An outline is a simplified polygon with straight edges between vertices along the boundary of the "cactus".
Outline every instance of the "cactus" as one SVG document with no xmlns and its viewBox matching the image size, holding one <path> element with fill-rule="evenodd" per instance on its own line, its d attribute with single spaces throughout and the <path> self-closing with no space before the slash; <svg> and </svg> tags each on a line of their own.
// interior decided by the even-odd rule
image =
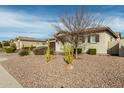
<svg viewBox="0 0 124 93">
<path fill-rule="evenodd" d="M 47 62 L 49 62 L 51 58 L 50 51 L 50 43 L 48 39 L 48 45 L 47 50 L 45 55 Z"/>
<path fill-rule="evenodd" d="M 68 46 L 64 45 L 64 58 L 68 64 L 71 64 L 74 58 L 73 55 L 74 55 L 74 51 L 73 47 L 67 44 L 67 45 Z"/>
</svg>

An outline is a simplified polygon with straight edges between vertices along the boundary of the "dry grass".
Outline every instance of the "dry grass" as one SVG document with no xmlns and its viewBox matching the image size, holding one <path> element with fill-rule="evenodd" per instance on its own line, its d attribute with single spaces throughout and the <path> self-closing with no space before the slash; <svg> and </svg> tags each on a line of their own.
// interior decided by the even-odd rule
<svg viewBox="0 0 124 93">
<path fill-rule="evenodd" d="M 30 55 L 31 56 L 19 57 L 11 58 L 10 60 L 3 62 L 2 63 L 2 64 L 9 73 L 19 81 L 22 86 L 27 87 L 79 87 L 77 88 L 86 87 L 124 87 L 124 58 L 122 57 L 103 56 L 93 55 L 95 56 L 85 55 L 80 55 L 78 59 L 73 61 L 73 69 L 71 70 L 67 69 L 68 65 L 63 61 L 63 57 L 59 55 L 55 56 L 53 56 L 51 62 L 49 63 L 46 62 L 44 58 L 44 56 L 40 56 Z"/>
</svg>

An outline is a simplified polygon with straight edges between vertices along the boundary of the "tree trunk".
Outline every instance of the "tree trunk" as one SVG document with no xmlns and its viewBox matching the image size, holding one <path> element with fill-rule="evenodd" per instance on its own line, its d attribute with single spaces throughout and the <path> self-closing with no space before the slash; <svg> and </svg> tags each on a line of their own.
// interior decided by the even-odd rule
<svg viewBox="0 0 124 93">
<path fill-rule="evenodd" d="M 75 54 L 76 60 L 78 55 L 77 50 L 77 46 L 76 49 Z"/>
</svg>

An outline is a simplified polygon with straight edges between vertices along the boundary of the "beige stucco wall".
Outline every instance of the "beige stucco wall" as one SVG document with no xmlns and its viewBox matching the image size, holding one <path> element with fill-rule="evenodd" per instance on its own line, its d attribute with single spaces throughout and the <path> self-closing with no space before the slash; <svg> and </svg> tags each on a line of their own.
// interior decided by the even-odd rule
<svg viewBox="0 0 124 93">
<path fill-rule="evenodd" d="M 37 46 L 35 47 L 42 46 L 46 46 L 48 44 L 42 44 L 45 42 L 41 42 L 29 41 L 21 41 L 19 40 L 15 42 L 17 49 L 21 49 L 21 48 L 26 47 Z"/>
<path fill-rule="evenodd" d="M 124 39 L 120 39 L 119 46 L 119 56 L 124 56 Z"/>
<path fill-rule="evenodd" d="M 64 47 L 63 47 L 62 43 L 58 41 L 58 42 L 55 43 L 55 48 L 56 46 L 55 50 L 56 48 L 56 52 L 63 52 Z"/>
<path fill-rule="evenodd" d="M 97 33 L 95 34 L 99 34 L 99 42 L 94 44 L 90 43 L 88 43 L 88 36 L 85 36 L 85 43 L 79 43 L 81 44 L 77 47 L 82 48 L 82 52 L 87 52 L 89 48 L 96 48 L 97 49 L 97 53 L 103 54 L 107 54 L 108 44 L 109 41 L 115 41 L 114 37 L 112 37 L 109 33 L 105 32 L 101 32 L 103 33 Z M 56 42 L 56 51 L 59 52 L 63 52 L 63 47 L 61 43 L 60 42 Z"/>
<path fill-rule="evenodd" d="M 89 48 L 94 48 L 98 51 L 96 52 L 102 54 L 107 54 L 108 44 L 109 41 L 111 41 L 111 35 L 110 35 L 106 32 L 102 32 L 104 33 L 97 33 L 95 34 L 99 34 L 99 42 L 98 42 L 94 44 L 86 42 L 88 41 L 88 37 L 86 35 L 85 39 L 86 37 L 85 43 L 82 44 L 82 48 L 83 52 L 87 52 Z M 116 41 L 115 40 L 112 36 L 112 41 Z"/>
</svg>

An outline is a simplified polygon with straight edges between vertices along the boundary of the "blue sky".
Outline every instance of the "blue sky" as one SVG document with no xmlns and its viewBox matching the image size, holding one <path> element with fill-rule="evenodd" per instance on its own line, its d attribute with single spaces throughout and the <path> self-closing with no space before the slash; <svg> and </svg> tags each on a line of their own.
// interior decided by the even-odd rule
<svg viewBox="0 0 124 93">
<path fill-rule="evenodd" d="M 4 40 L 8 40 L 14 38 L 18 36 L 27 36 L 39 38 L 47 38 L 52 37 L 55 32 L 53 25 L 57 24 L 58 21 L 60 16 L 64 15 L 66 13 L 73 14 L 75 9 L 81 8 L 81 6 L 70 6 L 72 5 L 66 6 L 51 6 L 41 5 L 32 6 L 28 5 L 26 6 L 22 5 L 12 6 L 2 6 L 1 4 L 0 9 L 0 41 Z M 122 36 L 124 36 L 124 6 L 102 6 L 98 5 L 100 6 L 85 6 L 88 11 L 89 12 L 104 18 L 104 23 L 105 25 L 110 27 L 113 31 L 117 32 L 121 32 Z"/>
</svg>

